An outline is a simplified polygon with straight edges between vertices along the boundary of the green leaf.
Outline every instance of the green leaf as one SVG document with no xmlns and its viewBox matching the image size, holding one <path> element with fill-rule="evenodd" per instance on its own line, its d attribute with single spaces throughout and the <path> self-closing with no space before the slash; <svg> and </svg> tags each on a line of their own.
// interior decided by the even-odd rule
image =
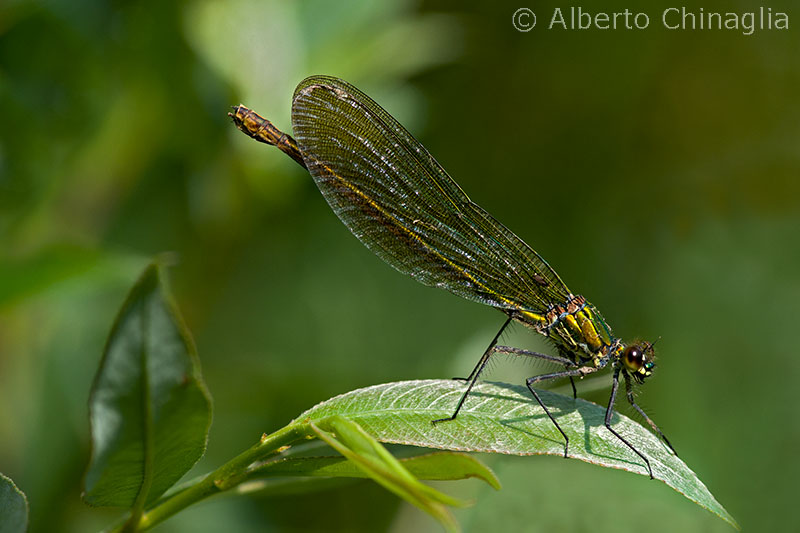
<svg viewBox="0 0 800 533">
<path fill-rule="evenodd" d="M 59 246 L 46 249 L 34 255 L 22 259 L 16 258 L 0 257 L 0 306 L 23 300 L 58 282 L 80 274 L 88 270 L 98 262 L 99 252 L 66 246 Z"/>
<path fill-rule="evenodd" d="M 27 530 L 28 522 L 28 503 L 25 494 L 20 490 L 17 487 L 11 479 L 0 473 L 0 533 L 23 533 Z"/>
<path fill-rule="evenodd" d="M 459 480 L 473 477 L 484 480 L 495 489 L 500 489 L 500 484 L 497 478 L 489 468 L 474 457 L 463 453 L 453 452 L 437 452 L 399 459 L 402 466 L 418 479 L 431 480 Z M 368 478 L 369 476 L 352 462 L 338 456 L 325 456 L 321 457 L 289 457 L 267 463 L 251 471 L 248 476 L 249 480 L 261 478 L 289 476 L 328 477 L 345 477 Z"/>
<path fill-rule="evenodd" d="M 491 469 L 473 456 L 457 452 L 435 452 L 409 458 L 401 459 L 402 464 L 419 479 L 432 480 L 457 480 L 471 478 L 477 478 L 486 482 L 496 490 L 500 490 L 501 484 Z"/>
<path fill-rule="evenodd" d="M 310 426 L 316 435 L 360 468 L 371 478 L 385 488 L 431 515 L 449 531 L 458 531 L 458 525 L 454 518 L 444 505 L 463 506 L 467 503 L 446 495 L 421 483 L 396 459 L 381 445 L 353 421 L 334 415 L 321 422 L 325 428 L 336 433 L 331 433 L 321 428 L 312 422 Z"/>
<path fill-rule="evenodd" d="M 245 482 L 237 486 L 234 490 L 239 494 L 246 494 L 264 498 L 294 496 L 334 490 L 351 485 L 359 481 L 358 477 L 283 477 L 271 479 L 263 478 Z M 339 457 L 342 462 L 349 463 L 346 459 Z M 359 477 L 366 478 L 370 477 L 365 474 Z"/>
<path fill-rule="evenodd" d="M 66 244 L 60 244 L 45 248 L 32 254 L 20 257 L 4 255 L 5 250 L 0 249 L 0 309 L 27 301 L 60 285 L 90 278 L 86 283 L 91 283 L 96 286 L 99 280 L 116 279 L 132 271 L 137 273 L 145 262 L 137 257 Z"/>
<path fill-rule="evenodd" d="M 161 266 L 155 263 L 148 267 L 127 298 L 112 329 L 90 396 L 90 414 L 92 434 L 92 456 L 85 480 L 84 500 L 91 505 L 132 507 L 137 510 L 154 501 L 189 470 L 204 453 L 211 419 L 211 400 L 201 376 L 198 358 L 192 340 L 163 285 Z"/>
<path fill-rule="evenodd" d="M 451 415 L 466 385 L 462 382 L 451 380 L 420 380 L 383 384 L 353 391 L 325 401 L 302 414 L 295 422 L 300 424 L 312 423 L 321 424 L 331 416 L 343 416 L 355 422 L 380 442 L 402 444 L 457 451 L 485 452 L 520 455 L 564 455 L 564 439 L 525 387 L 494 383 L 478 383 L 455 420 L 433 425 L 432 420 Z M 542 390 L 540 396 L 570 439 L 569 457 L 597 465 L 625 470 L 647 476 L 648 472 L 642 460 L 604 427 L 605 407 Z M 654 477 L 738 528 L 736 521 L 715 499 L 697 476 L 656 437 L 648 430 L 623 415 L 614 413 L 613 427 L 650 460 Z"/>
</svg>

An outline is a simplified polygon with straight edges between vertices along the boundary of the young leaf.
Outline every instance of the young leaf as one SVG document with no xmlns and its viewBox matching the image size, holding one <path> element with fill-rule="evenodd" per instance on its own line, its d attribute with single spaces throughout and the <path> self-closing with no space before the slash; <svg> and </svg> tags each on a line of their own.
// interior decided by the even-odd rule
<svg viewBox="0 0 800 533">
<path fill-rule="evenodd" d="M 0 533 L 23 533 L 27 530 L 28 520 L 28 503 L 25 494 L 19 490 L 11 479 L 0 473 Z"/>
<path fill-rule="evenodd" d="M 421 380 L 383 384 L 353 391 L 321 403 L 301 415 L 294 423 L 322 423 L 331 416 L 345 417 L 357 423 L 368 433 L 381 442 L 403 444 L 457 451 L 487 452 L 520 455 L 550 454 L 564 455 L 564 439 L 525 387 L 491 383 L 478 383 L 455 421 L 434 424 L 430 421 L 450 415 L 464 390 L 464 382 L 449 380 Z M 589 402 L 540 390 L 540 396 L 570 439 L 569 457 L 598 465 L 625 470 L 643 475 L 649 474 L 642 460 L 604 427 L 605 408 Z M 714 498 L 705 486 L 690 469 L 648 430 L 619 413 L 614 414 L 613 427 L 650 460 L 654 477 L 738 528 L 734 519 Z"/>
<path fill-rule="evenodd" d="M 458 531 L 458 525 L 454 518 L 444 505 L 462 506 L 466 503 L 452 498 L 421 483 L 407 470 L 381 445 L 355 423 L 345 418 L 334 415 L 323 422 L 325 428 L 336 433 L 331 433 L 311 423 L 312 430 L 324 441 L 360 468 L 370 477 L 385 488 L 431 515 L 449 531 Z"/>
<path fill-rule="evenodd" d="M 454 480 L 472 478 L 481 479 L 497 490 L 501 490 L 501 484 L 491 469 L 473 456 L 456 452 L 435 452 L 408 458 L 401 459 L 401 463 L 413 474 L 419 479 L 432 480 Z"/>
<path fill-rule="evenodd" d="M 496 489 L 500 489 L 499 481 L 490 469 L 473 456 L 456 452 L 437 452 L 399 459 L 402 466 L 418 479 L 431 480 L 459 480 L 473 477 L 483 480 Z M 251 471 L 248 475 L 248 480 L 278 477 L 350 477 L 365 478 L 370 477 L 352 462 L 342 457 L 289 457 L 267 463 Z"/>
<path fill-rule="evenodd" d="M 161 266 L 154 264 L 147 268 L 127 298 L 112 329 L 90 396 L 90 415 L 92 434 L 92 458 L 86 475 L 84 500 L 91 505 L 122 506 L 139 509 L 155 500 L 189 470 L 204 453 L 211 419 L 211 400 L 201 376 L 198 359 L 190 336 L 163 286 Z"/>
</svg>

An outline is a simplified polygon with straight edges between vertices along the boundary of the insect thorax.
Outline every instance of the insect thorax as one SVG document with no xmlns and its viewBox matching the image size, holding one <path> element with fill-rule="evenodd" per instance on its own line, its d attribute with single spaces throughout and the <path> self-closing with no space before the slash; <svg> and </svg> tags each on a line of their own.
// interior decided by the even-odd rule
<svg viewBox="0 0 800 533">
<path fill-rule="evenodd" d="M 546 313 L 542 314 L 526 311 L 518 311 L 510 313 L 512 317 L 547 337 L 555 344 L 561 355 L 580 365 L 590 364 L 596 366 L 604 364 L 600 361 L 607 361 L 609 355 L 618 350 L 619 341 L 613 339 L 609 328 L 591 303 L 580 295 L 571 295 L 563 304 L 554 304 L 549 307 Z"/>
</svg>

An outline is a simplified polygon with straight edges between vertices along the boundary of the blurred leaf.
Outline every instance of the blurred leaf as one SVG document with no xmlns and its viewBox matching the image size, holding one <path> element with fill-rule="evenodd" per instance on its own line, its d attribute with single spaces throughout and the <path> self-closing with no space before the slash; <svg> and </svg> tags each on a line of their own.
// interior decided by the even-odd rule
<svg viewBox="0 0 800 533">
<path fill-rule="evenodd" d="M 154 501 L 190 469 L 204 453 L 211 419 L 211 400 L 202 379 L 194 345 L 163 285 L 161 267 L 154 264 L 148 267 L 129 295 L 113 327 L 91 392 L 90 415 L 92 430 L 92 459 L 86 476 L 84 498 L 87 503 L 100 506 L 142 506 Z"/>
<path fill-rule="evenodd" d="M 493 472 L 476 458 L 466 454 L 453 452 L 437 452 L 417 456 L 399 459 L 400 463 L 416 478 L 430 480 L 458 480 L 473 477 L 482 479 L 496 489 L 500 490 L 500 484 Z M 249 478 L 254 479 L 265 477 L 296 476 L 349 477 L 365 478 L 370 476 L 350 461 L 338 456 L 324 457 L 290 457 L 268 463 L 250 472 Z"/>
<path fill-rule="evenodd" d="M 55 246 L 23 259 L 16 259 L 4 258 L 0 259 L 0 306 L 9 305 L 28 297 L 60 281 L 82 274 L 97 264 L 102 255 L 96 251 L 72 246 Z"/>
<path fill-rule="evenodd" d="M 22 533 L 27 530 L 28 520 L 28 503 L 25 494 L 20 490 L 17 487 L 11 479 L 0 473 L 0 533 Z"/>
<path fill-rule="evenodd" d="M 458 524 L 444 505 L 464 506 L 465 503 L 444 494 L 421 483 L 377 441 L 367 433 L 356 423 L 343 417 L 334 415 L 321 422 L 324 427 L 335 432 L 330 433 L 311 422 L 311 427 L 315 434 L 365 472 L 368 476 L 388 490 L 431 515 L 449 531 L 458 531 Z"/>
<path fill-rule="evenodd" d="M 266 499 L 278 496 L 304 496 L 315 493 L 337 489 L 350 486 L 364 478 L 368 478 L 370 476 L 362 475 L 358 477 L 286 477 L 271 479 L 258 479 L 243 483 L 235 488 L 237 493 L 251 495 Z M 337 456 L 338 460 L 344 463 L 351 463 L 345 459 Z"/>
<path fill-rule="evenodd" d="M 321 403 L 301 415 L 295 423 L 323 423 L 330 417 L 345 417 L 357 423 L 376 439 L 383 442 L 451 450 L 526 455 L 544 454 L 564 455 L 564 439 L 544 412 L 532 398 L 525 387 L 490 383 L 477 384 L 456 420 L 433 426 L 431 421 L 451 414 L 464 388 L 464 383 L 451 380 L 419 380 L 384 384 L 352 391 Z M 647 468 L 638 457 L 604 427 L 605 407 L 542 390 L 540 396 L 570 439 L 569 457 L 598 465 L 625 470 L 647 476 Z M 707 509 L 738 528 L 736 521 L 716 500 L 692 471 L 648 430 L 624 416 L 615 413 L 614 428 L 627 439 L 650 460 L 654 476 L 699 505 Z"/>
<path fill-rule="evenodd" d="M 375 2 L 364 0 L 343 4 L 319 1 L 293 3 L 276 1 L 238 0 L 224 3 L 204 0 L 188 4 L 184 14 L 184 30 L 188 43 L 216 74 L 230 83 L 240 101 L 252 106 L 279 126 L 288 127 L 291 96 L 297 83 L 310 74 L 328 73 L 353 80 L 404 120 L 405 125 L 411 127 L 425 120 L 424 101 L 406 80 L 437 65 L 448 63 L 461 54 L 462 33 L 456 18 L 439 13 L 417 13 L 409 2 Z M 235 144 L 242 166 L 237 172 L 260 197 L 262 204 L 273 206 L 290 203 L 306 182 L 287 172 L 279 159 L 263 156 L 262 147 L 239 139 Z M 239 58 L 238 62 L 230 62 L 231 57 Z"/>
</svg>

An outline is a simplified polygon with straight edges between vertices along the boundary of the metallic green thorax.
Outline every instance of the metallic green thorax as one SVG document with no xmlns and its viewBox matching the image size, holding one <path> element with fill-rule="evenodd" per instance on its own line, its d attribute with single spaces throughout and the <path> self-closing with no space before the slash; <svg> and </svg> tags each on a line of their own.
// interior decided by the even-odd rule
<svg viewBox="0 0 800 533">
<path fill-rule="evenodd" d="M 555 344 L 561 354 L 578 365 L 597 362 L 609 354 L 609 349 L 615 341 L 611 335 L 610 329 L 595 308 L 582 295 L 571 296 L 562 304 L 553 304 L 544 315 L 527 311 L 508 313 L 512 318 L 527 325 L 548 338 Z"/>
</svg>

